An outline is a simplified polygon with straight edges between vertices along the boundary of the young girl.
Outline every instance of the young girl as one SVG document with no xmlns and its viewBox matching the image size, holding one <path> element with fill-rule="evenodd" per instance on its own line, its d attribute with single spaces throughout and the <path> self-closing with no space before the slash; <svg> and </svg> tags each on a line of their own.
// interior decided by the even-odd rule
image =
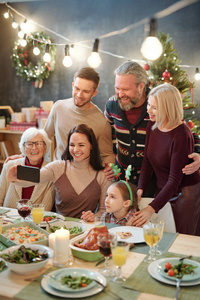
<svg viewBox="0 0 200 300">
<path fill-rule="evenodd" d="M 106 178 L 104 174 L 104 169 L 101 164 L 100 154 L 96 138 L 92 129 L 83 123 L 71 129 L 68 136 L 68 142 L 67 147 L 62 156 L 62 160 L 57 160 L 48 164 L 40 170 L 40 183 L 52 181 L 54 183 L 56 195 L 55 202 L 56 212 L 66 216 L 75 217 L 79 218 L 81 215 L 83 210 L 95 212 L 98 206 L 98 209 L 101 213 L 105 211 L 104 202 L 107 189 L 110 183 Z M 11 168 L 8 175 L 8 179 L 16 184 L 26 186 L 31 183 L 17 181 L 17 168 Z"/>
<path fill-rule="evenodd" d="M 108 189 L 107 190 L 105 201 L 106 212 L 101 215 L 105 217 L 105 222 L 108 223 L 114 223 L 122 225 L 126 225 L 129 220 L 132 216 L 133 213 L 139 210 L 137 202 L 137 190 L 136 186 L 132 184 L 125 181 L 117 181 L 113 183 L 112 183 Z M 83 212 L 82 217 L 80 217 L 86 221 L 94 221 L 94 214 L 91 212 Z"/>
</svg>

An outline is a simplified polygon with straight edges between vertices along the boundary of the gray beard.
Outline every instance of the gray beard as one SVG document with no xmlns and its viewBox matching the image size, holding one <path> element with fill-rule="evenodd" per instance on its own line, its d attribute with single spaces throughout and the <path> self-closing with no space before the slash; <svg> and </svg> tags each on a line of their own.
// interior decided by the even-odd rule
<svg viewBox="0 0 200 300">
<path fill-rule="evenodd" d="M 137 103 L 138 103 L 139 99 L 131 99 L 130 103 L 128 104 L 124 104 L 120 102 L 120 98 L 118 98 L 120 107 L 123 111 L 128 111 L 133 108 L 134 108 Z"/>
</svg>

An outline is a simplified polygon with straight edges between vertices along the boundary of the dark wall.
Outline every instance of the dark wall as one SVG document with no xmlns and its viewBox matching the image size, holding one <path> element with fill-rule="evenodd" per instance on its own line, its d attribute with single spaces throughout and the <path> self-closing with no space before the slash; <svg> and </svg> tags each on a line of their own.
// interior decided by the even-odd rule
<svg viewBox="0 0 200 300">
<path fill-rule="evenodd" d="M 73 41 L 78 41 L 93 40 L 104 34 L 121 29 L 129 25 L 137 22 L 145 18 L 150 18 L 156 13 L 166 8 L 177 1 L 167 0 L 159 0 L 155 1 L 145 0 L 72 0 L 56 0 L 54 1 L 40 1 L 11 3 L 10 5 L 32 20 L 68 38 Z M 15 69 L 12 67 L 10 58 L 14 43 L 17 39 L 17 31 L 11 27 L 11 20 L 4 19 L 3 14 L 6 10 L 5 5 L 0 5 L 0 105 L 10 105 L 16 112 L 21 110 L 21 107 L 34 106 L 39 107 L 40 101 L 43 101 L 63 99 L 71 96 L 71 85 L 74 73 L 82 66 L 87 66 L 87 58 L 92 50 L 82 47 L 81 50 L 81 56 L 73 63 L 72 67 L 66 69 L 62 64 L 64 52 L 64 46 L 57 46 L 56 64 L 55 70 L 45 82 L 41 89 L 37 89 L 24 79 L 16 75 Z M 194 81 L 195 67 L 200 65 L 200 2 L 197 2 L 170 15 L 158 20 L 158 31 L 169 33 L 175 42 L 175 47 L 180 53 L 180 57 L 183 65 L 195 66 L 192 68 L 183 68 L 188 74 L 191 81 Z M 100 40 L 100 49 L 132 59 L 141 60 L 142 56 L 140 52 L 140 47 L 145 36 L 144 30 L 144 26 L 139 26 L 123 34 Z M 108 97 L 114 94 L 114 79 L 113 70 L 127 60 L 109 56 L 111 55 L 101 53 L 102 63 L 97 70 L 100 74 L 101 78 L 101 82 L 98 95 L 94 98 L 94 102 L 103 110 Z M 196 87 L 194 91 L 194 101 L 200 104 L 200 81 L 196 81 Z M 65 43 L 65 41 L 53 34 L 49 33 L 53 41 L 57 43 Z M 41 31 L 41 28 L 35 26 L 35 31 Z M 21 17 L 16 17 L 17 21 L 22 21 Z M 200 115 L 200 111 L 198 108 L 196 115 Z M 92 47 L 92 42 L 86 44 Z"/>
</svg>

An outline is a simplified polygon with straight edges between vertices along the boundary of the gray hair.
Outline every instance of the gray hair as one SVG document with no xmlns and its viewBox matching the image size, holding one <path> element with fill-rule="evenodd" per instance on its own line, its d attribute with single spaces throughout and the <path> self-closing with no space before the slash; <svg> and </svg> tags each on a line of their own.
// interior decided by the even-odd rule
<svg viewBox="0 0 200 300">
<path fill-rule="evenodd" d="M 31 140 L 33 138 L 39 134 L 41 134 L 43 137 L 43 141 L 45 142 L 46 146 L 46 152 L 44 153 L 47 153 L 49 149 L 51 144 L 51 140 L 48 137 L 47 133 L 42 129 L 38 129 L 34 127 L 31 127 L 24 131 L 24 132 L 21 137 L 19 144 L 19 148 L 22 154 L 22 155 L 26 156 L 25 146 L 24 143 Z"/>
<path fill-rule="evenodd" d="M 137 84 L 144 83 L 144 92 L 149 86 L 149 81 L 148 76 L 146 72 L 137 62 L 129 61 L 128 61 L 118 67 L 115 71 L 115 75 L 127 75 L 132 74 L 135 78 L 137 82 Z"/>
</svg>

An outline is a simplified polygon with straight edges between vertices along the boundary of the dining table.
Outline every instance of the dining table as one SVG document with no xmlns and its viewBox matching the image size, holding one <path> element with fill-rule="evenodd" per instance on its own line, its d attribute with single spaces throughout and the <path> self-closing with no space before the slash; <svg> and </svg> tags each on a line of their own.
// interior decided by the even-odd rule
<svg viewBox="0 0 200 300">
<path fill-rule="evenodd" d="M 176 233 L 164 232 L 162 238 L 159 242 L 159 248 L 162 252 L 154 263 L 154 267 L 150 267 L 153 265 L 143 260 L 149 253 L 149 246 L 144 242 L 135 243 L 129 251 L 126 263 L 122 268 L 123 275 L 127 280 L 121 284 L 114 283 L 111 278 L 107 278 L 107 284 L 106 288 L 92 296 L 84 296 L 84 299 L 107 300 L 123 299 L 126 300 L 167 300 L 176 299 L 176 285 L 169 284 L 158 278 L 155 270 L 157 262 L 163 259 L 179 258 L 191 255 L 193 260 L 200 263 L 200 237 L 189 235 Z M 10 299 L 37 300 L 46 300 L 63 299 L 64 297 L 53 295 L 45 290 L 41 284 L 44 275 L 59 269 L 60 267 L 54 264 L 54 260 L 49 260 L 48 264 L 42 269 L 30 275 L 20 275 L 6 268 L 0 269 L 0 299 L 8 300 Z M 200 299 L 200 280 L 197 284 L 181 285 L 180 294 L 180 300 L 194 300 Z M 72 257 L 71 264 L 65 268 L 81 268 L 97 272 L 103 267 L 103 263 L 96 266 L 97 261 L 86 261 L 76 257 Z M 0 214 L 4 214 L 6 223 L 10 221 L 13 224 L 21 221 L 21 218 L 18 214 L 17 209 L 1 207 Z M 94 227 L 94 223 L 84 222 L 87 231 Z M 84 221 L 79 219 L 66 217 L 65 221 L 73 221 L 81 223 Z M 116 227 L 116 224 L 105 224 L 110 229 Z M 112 257 L 109 261 L 111 267 L 115 267 Z M 74 299 L 68 296 L 64 299 Z M 83 299 L 83 297 L 78 298 L 76 293 L 76 299 Z M 0 246 L 7 247 L 0 242 Z"/>
</svg>

